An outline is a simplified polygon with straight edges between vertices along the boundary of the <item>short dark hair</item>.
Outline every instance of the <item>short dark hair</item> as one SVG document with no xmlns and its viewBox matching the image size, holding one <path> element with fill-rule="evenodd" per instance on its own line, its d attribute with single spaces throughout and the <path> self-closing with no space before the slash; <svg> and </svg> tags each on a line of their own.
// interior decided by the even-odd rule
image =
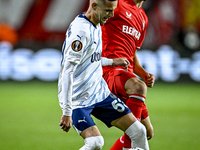
<svg viewBox="0 0 200 150">
<path fill-rule="evenodd" d="M 104 2 L 107 1 L 118 1 L 116 0 L 100 0 Z"/>
<path fill-rule="evenodd" d="M 117 0 L 100 0 L 105 3 L 107 1 L 119 1 Z"/>
<path fill-rule="evenodd" d="M 107 1 L 117 1 L 119 0 L 96 0 L 99 1 L 101 3 L 105 4 L 106 2 Z"/>
</svg>

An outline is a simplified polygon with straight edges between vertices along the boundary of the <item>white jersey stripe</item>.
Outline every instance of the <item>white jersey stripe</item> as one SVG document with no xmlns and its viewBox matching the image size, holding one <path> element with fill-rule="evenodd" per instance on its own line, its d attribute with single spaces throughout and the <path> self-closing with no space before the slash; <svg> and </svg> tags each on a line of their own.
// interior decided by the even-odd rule
<svg viewBox="0 0 200 150">
<path fill-rule="evenodd" d="M 101 65 L 98 65 L 96 69 L 95 68 L 94 72 L 92 72 L 85 82 L 84 82 L 73 92 L 75 93 L 83 87 L 92 77 L 96 71 L 99 67 Z"/>
<path fill-rule="evenodd" d="M 92 63 L 89 63 L 89 64 L 80 70 L 80 72 L 75 75 L 75 79 L 76 78 L 89 67 Z"/>
<path fill-rule="evenodd" d="M 97 51 L 99 49 L 100 41 L 101 37 L 100 36 L 100 32 L 99 30 L 98 35 L 100 38 L 99 39 L 98 42 L 97 47 L 95 51 Z"/>
<path fill-rule="evenodd" d="M 86 64 L 88 60 L 86 60 L 84 61 L 77 66 L 77 69 L 82 66 Z"/>
</svg>

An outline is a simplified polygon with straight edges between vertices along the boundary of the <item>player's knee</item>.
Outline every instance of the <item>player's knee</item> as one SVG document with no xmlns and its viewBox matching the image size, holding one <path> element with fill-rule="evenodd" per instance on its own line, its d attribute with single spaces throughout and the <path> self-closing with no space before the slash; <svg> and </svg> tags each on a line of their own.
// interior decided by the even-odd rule
<svg viewBox="0 0 200 150">
<path fill-rule="evenodd" d="M 141 125 L 138 136 L 140 136 L 140 138 L 142 138 L 146 137 L 147 133 L 145 126 L 141 124 Z"/>
<path fill-rule="evenodd" d="M 126 89 L 127 87 L 126 91 L 128 95 L 133 94 L 137 94 L 141 95 L 146 96 L 147 88 L 146 84 L 143 82 L 139 80 L 129 80 L 129 84 L 127 84 Z"/>
<path fill-rule="evenodd" d="M 134 137 L 134 139 L 142 139 L 146 138 L 147 132 L 146 134 L 146 129 L 144 125 L 140 124 L 138 127 L 138 130 L 136 131 L 137 133 Z"/>
<path fill-rule="evenodd" d="M 102 136 L 93 136 L 95 137 L 90 137 L 85 139 L 85 148 L 88 150 L 101 150 L 104 144 L 104 140 Z"/>
<path fill-rule="evenodd" d="M 96 136 L 95 141 L 95 149 L 97 150 L 101 150 L 104 144 L 104 140 L 102 136 Z"/>
<path fill-rule="evenodd" d="M 138 121 L 135 122 L 124 132 L 130 137 L 131 141 L 131 142 L 133 146 L 142 148 L 146 150 L 147 148 L 148 150 L 148 144 L 146 135 L 147 135 L 146 133 L 146 129 L 144 125 L 143 125 Z"/>
<path fill-rule="evenodd" d="M 145 83 L 143 82 L 137 82 L 136 85 L 136 93 L 142 95 L 146 95 L 147 87 Z M 133 94 L 134 94 L 134 93 L 133 92 Z"/>
<path fill-rule="evenodd" d="M 125 132 L 128 136 L 129 135 L 130 138 L 137 138 L 146 137 L 146 129 L 144 125 L 138 121 L 136 121 L 130 126 L 129 127 Z"/>
</svg>

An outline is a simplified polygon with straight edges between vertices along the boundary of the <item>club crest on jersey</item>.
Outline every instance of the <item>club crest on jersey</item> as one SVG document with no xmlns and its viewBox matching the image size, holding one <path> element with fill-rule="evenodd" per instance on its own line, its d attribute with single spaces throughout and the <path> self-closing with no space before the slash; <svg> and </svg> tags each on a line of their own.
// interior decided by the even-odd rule
<svg viewBox="0 0 200 150">
<path fill-rule="evenodd" d="M 82 49 L 82 45 L 81 41 L 77 40 L 73 41 L 75 42 L 72 42 L 71 48 L 76 52 L 80 51 Z"/>
<path fill-rule="evenodd" d="M 126 12 L 126 17 L 130 19 L 131 19 L 131 14 L 132 16 L 131 12 L 129 15 L 128 12 Z"/>
</svg>

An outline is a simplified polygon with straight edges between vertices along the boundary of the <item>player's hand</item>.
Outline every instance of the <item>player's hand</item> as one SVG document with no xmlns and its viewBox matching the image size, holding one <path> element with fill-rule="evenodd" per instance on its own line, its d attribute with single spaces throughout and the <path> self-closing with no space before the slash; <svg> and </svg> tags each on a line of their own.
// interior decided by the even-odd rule
<svg viewBox="0 0 200 150">
<path fill-rule="evenodd" d="M 148 88 L 149 87 L 153 87 L 155 80 L 155 78 L 153 74 L 148 73 L 146 76 L 146 78 L 145 82 Z"/>
<path fill-rule="evenodd" d="M 59 124 L 62 130 L 68 132 L 70 129 L 72 125 L 72 117 L 70 116 L 66 116 L 62 115 L 61 120 Z"/>
<path fill-rule="evenodd" d="M 126 58 L 114 58 L 113 60 L 113 64 L 112 65 L 114 66 L 119 65 L 124 67 L 127 69 L 125 69 L 127 73 L 128 67 L 130 63 Z"/>
</svg>

